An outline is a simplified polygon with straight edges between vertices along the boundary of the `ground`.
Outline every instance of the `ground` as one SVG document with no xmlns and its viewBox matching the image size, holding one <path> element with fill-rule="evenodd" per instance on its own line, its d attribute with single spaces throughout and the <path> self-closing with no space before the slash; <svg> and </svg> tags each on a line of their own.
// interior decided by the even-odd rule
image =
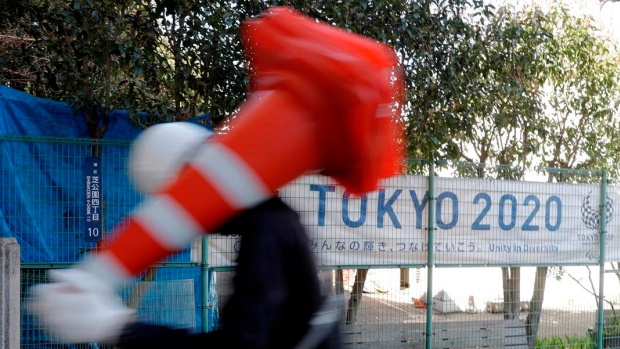
<svg viewBox="0 0 620 349">
<path fill-rule="evenodd" d="M 392 288 L 383 293 L 374 291 L 370 293 L 364 293 L 362 299 L 357 316 L 357 323 L 362 324 L 389 323 L 426 322 L 426 309 L 414 308 L 413 299 L 417 294 L 418 298 L 420 291 L 411 288 L 401 289 Z M 577 306 L 573 306 L 568 309 L 562 309 L 544 308 L 542 313 L 538 336 L 538 338 L 564 337 L 585 337 L 589 328 L 595 327 L 596 315 L 595 309 Z M 471 313 L 466 312 L 444 313 L 433 311 L 433 321 L 468 321 L 499 320 L 503 319 L 503 314 L 494 314 L 479 310 Z M 218 273 L 218 293 L 220 310 L 231 290 L 230 284 L 232 273 Z M 522 312 L 520 318 L 524 321 L 528 313 Z M 350 288 L 345 289 L 346 298 L 348 301 Z"/>
<path fill-rule="evenodd" d="M 426 322 L 426 309 L 419 309 L 414 307 L 409 291 L 405 289 L 400 291 L 392 291 L 385 293 L 364 293 L 357 317 L 358 323 L 379 321 L 387 323 Z M 548 338 L 558 336 L 563 338 L 570 336 L 584 337 L 587 333 L 588 328 L 595 327 L 596 313 L 593 309 L 573 310 L 548 309 L 544 308 L 541 317 L 538 338 Z M 466 321 L 499 320 L 503 319 L 503 314 L 494 314 L 486 312 L 456 312 L 447 314 L 433 311 L 433 321 Z M 522 312 L 520 318 L 524 321 L 528 313 Z"/>
</svg>

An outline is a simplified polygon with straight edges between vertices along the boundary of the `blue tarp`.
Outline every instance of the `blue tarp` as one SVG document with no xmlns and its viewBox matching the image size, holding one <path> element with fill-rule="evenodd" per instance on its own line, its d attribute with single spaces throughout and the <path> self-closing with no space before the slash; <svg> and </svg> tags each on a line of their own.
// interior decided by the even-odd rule
<svg viewBox="0 0 620 349">
<path fill-rule="evenodd" d="M 11 236 L 16 238 L 20 244 L 22 253 L 22 262 L 39 263 L 76 262 L 83 252 L 95 244 L 84 242 L 85 192 L 85 181 L 82 169 L 91 153 L 89 144 L 76 145 L 71 143 L 72 138 L 88 139 L 88 135 L 83 115 L 75 115 L 73 109 L 68 104 L 35 97 L 0 84 L 0 135 L 17 135 L 41 137 L 62 137 L 68 139 L 65 144 L 40 142 L 16 142 L 8 141 L 0 143 L 0 228 L 0 236 Z M 110 232 L 140 200 L 140 195 L 136 193 L 126 177 L 125 162 L 128 150 L 128 146 L 104 146 L 101 151 L 103 195 L 106 199 L 105 231 Z M 110 121 L 104 139 L 131 141 L 141 130 L 130 124 L 127 111 L 115 111 L 110 114 Z M 191 122 L 200 121 L 197 116 Z"/>
<path fill-rule="evenodd" d="M 34 97 L 5 86 L 0 86 L 0 134 L 42 137 L 67 137 L 67 144 L 52 144 L 41 142 L 2 142 L 0 150 L 1 162 L 0 220 L 2 229 L 0 236 L 14 236 L 21 247 L 22 262 L 76 262 L 85 249 L 93 246 L 84 242 L 80 235 L 83 225 L 80 218 L 84 216 L 84 179 L 80 171 L 89 152 L 89 147 L 70 144 L 71 138 L 89 138 L 83 116 L 74 114 L 73 110 L 68 104 Z M 138 196 L 126 182 L 124 171 L 106 171 L 106 175 L 102 176 L 104 193 L 112 198 L 132 198 L 109 203 L 113 206 L 122 201 L 124 207 L 110 207 L 115 211 L 128 211 L 136 204 Z M 126 140 L 132 140 L 140 131 L 128 122 L 127 113 L 120 111 L 111 114 L 109 130 L 104 138 Z M 124 168 L 123 160 L 127 152 L 127 147 L 106 147 L 105 165 L 109 169 Z M 110 216 L 106 222 L 109 229 L 117 223 L 119 217 Z"/>
<path fill-rule="evenodd" d="M 81 115 L 75 116 L 73 108 L 66 103 L 35 97 L 0 84 L 0 134 L 79 138 L 85 138 L 89 137 L 84 119 Z M 115 111 L 110 114 L 110 122 L 104 138 L 109 139 L 131 140 L 141 131 L 130 124 L 127 111 Z"/>
<path fill-rule="evenodd" d="M 15 237 L 21 247 L 21 258 L 23 263 L 44 263 L 77 262 L 95 243 L 83 241 L 85 209 L 83 166 L 86 158 L 92 155 L 87 144 L 76 145 L 71 143 L 71 139 L 85 139 L 89 137 L 83 115 L 75 115 L 73 108 L 65 103 L 35 97 L 0 84 L 0 135 L 7 135 L 66 138 L 68 142 L 16 141 L 0 141 L 0 237 Z M 126 179 L 125 164 L 128 146 L 103 146 L 101 155 L 103 196 L 107 199 L 104 231 L 110 231 L 142 200 Z M 133 140 L 141 130 L 131 124 L 126 111 L 115 111 L 110 114 L 110 121 L 103 140 Z M 194 278 L 196 304 L 202 304 L 200 288 L 199 268 L 193 268 L 190 276 L 185 270 L 182 275 L 187 278 Z M 156 280 L 174 278 L 174 272 L 167 270 L 157 275 Z M 174 257 L 176 261 L 189 261 L 189 255 L 187 251 Z M 207 116 L 191 118 L 190 122 L 199 123 Z M 200 327 L 200 318 L 196 322 Z"/>
</svg>

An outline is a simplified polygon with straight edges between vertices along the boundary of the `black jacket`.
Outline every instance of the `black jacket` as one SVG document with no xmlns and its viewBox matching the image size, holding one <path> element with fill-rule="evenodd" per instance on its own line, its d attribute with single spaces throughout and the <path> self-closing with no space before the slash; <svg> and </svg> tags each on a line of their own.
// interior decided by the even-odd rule
<svg viewBox="0 0 620 349">
<path fill-rule="evenodd" d="M 118 344 L 125 349 L 190 348 L 293 349 L 309 329 L 308 322 L 321 305 L 322 300 L 316 266 L 305 231 L 300 222 L 298 214 L 278 199 L 272 199 L 239 215 L 218 230 L 222 235 L 239 234 L 241 239 L 234 282 L 234 291 L 221 313 L 219 328 L 207 333 L 191 334 L 187 331 L 149 324 L 135 323 L 126 329 Z M 321 349 L 339 349 L 338 326 L 334 326 L 329 336 L 316 348 Z"/>
</svg>

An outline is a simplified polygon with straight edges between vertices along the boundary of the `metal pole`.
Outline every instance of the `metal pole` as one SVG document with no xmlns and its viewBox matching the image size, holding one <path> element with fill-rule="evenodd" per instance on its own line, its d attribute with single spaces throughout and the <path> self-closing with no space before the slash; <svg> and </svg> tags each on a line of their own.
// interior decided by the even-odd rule
<svg viewBox="0 0 620 349">
<path fill-rule="evenodd" d="M 210 305 L 209 298 L 209 291 L 210 287 L 209 282 L 208 257 L 208 238 L 206 235 L 201 238 L 201 279 L 202 303 L 201 307 L 202 327 L 202 332 L 208 332 L 209 326 L 209 309 Z"/>
<path fill-rule="evenodd" d="M 434 160 L 431 160 L 429 166 L 428 189 L 428 243 L 427 266 L 428 270 L 427 287 L 427 297 L 426 302 L 427 306 L 426 317 L 426 349 L 432 349 L 433 339 L 432 335 L 433 331 L 432 325 L 433 319 L 432 313 L 433 297 L 433 282 L 434 260 L 434 248 L 435 212 L 435 204 L 436 200 L 435 195 L 435 183 Z"/>
<path fill-rule="evenodd" d="M 11 237 L 9 238 L 0 238 L 0 349 L 20 349 L 20 246 L 15 238 Z"/>
<path fill-rule="evenodd" d="M 607 211 L 606 207 L 607 199 L 607 172 L 603 171 L 601 174 L 600 199 L 599 210 L 600 215 L 599 220 L 600 231 L 599 240 L 599 288 L 598 303 L 597 326 L 597 348 L 603 348 L 604 301 L 604 290 L 605 268 L 605 252 L 606 226 L 607 222 L 606 217 Z"/>
</svg>

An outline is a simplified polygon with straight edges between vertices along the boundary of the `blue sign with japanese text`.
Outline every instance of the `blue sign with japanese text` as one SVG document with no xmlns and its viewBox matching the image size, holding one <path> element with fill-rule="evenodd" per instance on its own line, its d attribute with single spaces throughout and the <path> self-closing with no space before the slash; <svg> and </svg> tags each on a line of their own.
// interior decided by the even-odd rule
<svg viewBox="0 0 620 349">
<path fill-rule="evenodd" d="M 86 221 L 85 228 L 85 242 L 96 242 L 101 240 L 103 231 L 102 222 L 102 183 L 101 176 L 102 172 L 101 167 L 101 158 L 97 157 L 87 157 L 85 160 L 85 169 L 84 173 L 85 185 L 85 199 L 86 213 L 85 217 Z"/>
</svg>

